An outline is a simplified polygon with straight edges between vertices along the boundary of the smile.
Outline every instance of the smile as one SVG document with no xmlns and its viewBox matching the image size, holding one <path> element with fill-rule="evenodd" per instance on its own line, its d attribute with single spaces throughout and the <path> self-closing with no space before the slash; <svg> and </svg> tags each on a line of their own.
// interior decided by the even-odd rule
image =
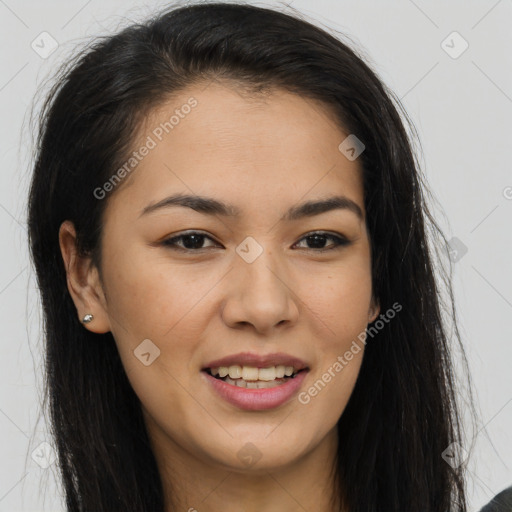
<svg viewBox="0 0 512 512">
<path fill-rule="evenodd" d="M 214 367 L 207 369 L 211 375 L 229 384 L 251 389 L 260 389 L 274 387 L 283 383 L 289 378 L 293 378 L 300 371 L 292 366 L 286 366 L 282 365 L 259 368 L 251 366 L 233 365 L 232 366 Z"/>
<path fill-rule="evenodd" d="M 291 366 L 285 366 L 281 365 L 262 368 L 234 365 L 229 367 L 214 367 L 205 369 L 201 372 L 217 395 L 238 408 L 249 410 L 263 410 L 277 407 L 289 401 L 298 391 L 308 371 L 307 368 L 298 370 Z"/>
</svg>

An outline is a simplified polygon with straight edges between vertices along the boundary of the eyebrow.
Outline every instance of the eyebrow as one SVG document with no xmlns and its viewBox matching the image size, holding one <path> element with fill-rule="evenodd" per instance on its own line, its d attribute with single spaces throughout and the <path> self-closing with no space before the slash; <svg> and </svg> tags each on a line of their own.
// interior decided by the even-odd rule
<svg viewBox="0 0 512 512">
<path fill-rule="evenodd" d="M 167 197 L 162 200 L 147 206 L 143 209 L 139 217 L 161 209 L 173 207 L 186 207 L 207 215 L 219 215 L 227 217 L 240 217 L 242 211 L 234 205 L 224 203 L 213 198 L 203 196 L 191 195 L 177 194 Z M 337 209 L 344 209 L 350 211 L 356 215 L 360 220 L 364 220 L 363 212 L 358 204 L 345 196 L 334 196 L 323 199 L 308 201 L 292 207 L 285 213 L 281 219 L 283 221 L 292 221 L 321 214 L 330 211 Z"/>
</svg>

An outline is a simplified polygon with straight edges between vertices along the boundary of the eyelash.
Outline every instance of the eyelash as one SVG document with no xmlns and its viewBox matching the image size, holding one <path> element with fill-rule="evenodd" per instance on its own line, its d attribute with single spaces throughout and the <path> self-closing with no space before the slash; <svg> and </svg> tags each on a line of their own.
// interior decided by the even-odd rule
<svg viewBox="0 0 512 512">
<path fill-rule="evenodd" d="M 319 231 L 309 233 L 300 239 L 299 242 L 315 235 L 321 236 L 335 241 L 335 245 L 329 248 L 315 249 L 309 249 L 317 253 L 322 253 L 341 248 L 350 244 L 349 240 L 342 236 L 337 236 L 333 234 Z M 163 241 L 161 244 L 170 249 L 191 253 L 192 252 L 201 252 L 209 248 L 189 249 L 177 246 L 176 241 L 188 236 L 198 235 L 214 241 L 212 238 L 205 234 L 197 231 L 192 231 L 176 236 L 172 237 Z"/>
</svg>

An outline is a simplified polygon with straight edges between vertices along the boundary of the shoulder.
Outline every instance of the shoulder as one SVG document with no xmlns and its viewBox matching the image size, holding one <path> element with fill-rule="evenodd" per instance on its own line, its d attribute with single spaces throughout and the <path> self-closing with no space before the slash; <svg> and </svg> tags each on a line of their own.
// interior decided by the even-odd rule
<svg viewBox="0 0 512 512">
<path fill-rule="evenodd" d="M 486 505 L 479 512 L 512 512 L 512 485 L 498 494 Z"/>
</svg>

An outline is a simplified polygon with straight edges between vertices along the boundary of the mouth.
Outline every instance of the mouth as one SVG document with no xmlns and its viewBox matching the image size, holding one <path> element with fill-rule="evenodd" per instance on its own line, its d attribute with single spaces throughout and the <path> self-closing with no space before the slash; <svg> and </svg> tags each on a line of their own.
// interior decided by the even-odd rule
<svg viewBox="0 0 512 512">
<path fill-rule="evenodd" d="M 262 355 L 254 352 L 242 352 L 208 362 L 203 367 L 200 373 L 204 376 L 204 381 L 215 396 L 237 408 L 249 411 L 260 411 L 272 409 L 289 404 L 302 387 L 310 369 L 305 362 L 297 357 L 282 352 Z"/>
<path fill-rule="evenodd" d="M 263 367 L 259 368 L 254 366 L 230 365 L 232 366 L 224 366 L 205 368 L 203 371 L 216 379 L 237 387 L 249 389 L 266 389 L 276 387 L 284 384 L 288 381 L 296 378 L 299 374 L 308 370 L 308 368 L 297 368 L 293 366 L 286 366 L 282 365 Z"/>
</svg>

